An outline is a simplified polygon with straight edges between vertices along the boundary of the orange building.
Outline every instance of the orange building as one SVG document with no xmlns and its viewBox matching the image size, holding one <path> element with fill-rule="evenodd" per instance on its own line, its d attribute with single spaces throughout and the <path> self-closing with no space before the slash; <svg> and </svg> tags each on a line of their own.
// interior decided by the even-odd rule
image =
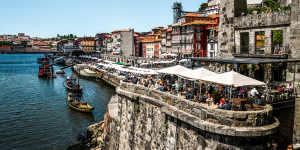
<svg viewBox="0 0 300 150">
<path fill-rule="evenodd" d="M 79 39 L 80 43 L 80 46 L 79 46 L 81 50 L 85 51 L 86 52 L 92 52 L 96 50 L 96 45 L 95 38 L 93 37 L 83 37 L 85 38 L 81 38 Z"/>
<path fill-rule="evenodd" d="M 219 21 L 217 15 L 210 15 L 206 16 L 196 13 L 189 13 L 181 17 L 178 21 L 178 23 L 172 25 L 173 29 L 172 30 L 172 49 L 183 57 L 207 57 L 207 45 L 209 34 L 210 33 L 209 29 L 217 26 Z"/>
</svg>

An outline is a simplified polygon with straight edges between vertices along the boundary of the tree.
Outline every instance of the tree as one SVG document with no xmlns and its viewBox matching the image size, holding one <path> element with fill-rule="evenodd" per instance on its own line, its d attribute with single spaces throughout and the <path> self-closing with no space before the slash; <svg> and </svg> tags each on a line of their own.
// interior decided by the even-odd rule
<svg viewBox="0 0 300 150">
<path fill-rule="evenodd" d="M 200 6 L 199 10 L 197 11 L 201 12 L 206 10 L 205 9 L 208 7 L 208 3 L 202 3 Z"/>
<path fill-rule="evenodd" d="M 73 34 L 69 34 L 68 38 L 71 39 L 73 39 Z"/>
<path fill-rule="evenodd" d="M 279 9 L 280 8 L 280 4 L 277 2 L 273 0 L 265 0 L 264 3 L 265 6 L 272 9 L 272 11 L 275 11 Z"/>
</svg>

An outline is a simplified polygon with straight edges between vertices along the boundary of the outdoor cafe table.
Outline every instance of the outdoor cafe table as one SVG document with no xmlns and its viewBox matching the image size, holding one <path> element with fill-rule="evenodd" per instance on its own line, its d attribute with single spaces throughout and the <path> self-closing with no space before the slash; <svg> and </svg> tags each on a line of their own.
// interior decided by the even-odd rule
<svg viewBox="0 0 300 150">
<path fill-rule="evenodd" d="M 246 110 L 245 103 L 247 102 L 247 98 L 232 98 L 232 100 L 237 102 L 240 103 L 240 107 L 239 110 L 244 111 Z"/>
</svg>

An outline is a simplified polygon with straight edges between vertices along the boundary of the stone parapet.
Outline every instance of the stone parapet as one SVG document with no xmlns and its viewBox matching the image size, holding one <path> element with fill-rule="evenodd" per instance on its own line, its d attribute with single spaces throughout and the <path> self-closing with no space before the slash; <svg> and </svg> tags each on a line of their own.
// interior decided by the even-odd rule
<svg viewBox="0 0 300 150">
<path fill-rule="evenodd" d="M 263 136 L 273 134 L 275 130 L 279 125 L 279 121 L 273 118 L 272 113 L 272 107 L 268 105 L 264 110 L 258 111 L 230 111 L 210 108 L 203 105 L 174 97 L 161 93 L 155 90 L 146 90 L 146 88 L 141 87 L 130 84 L 125 83 L 121 83 L 121 87 L 117 88 L 117 93 L 121 96 L 125 96 L 134 101 L 142 101 L 162 108 L 162 112 L 177 119 L 188 123 L 197 128 L 218 134 L 221 134 L 231 136 Z M 158 95 L 166 95 L 166 97 L 160 96 Z"/>
<path fill-rule="evenodd" d="M 257 14 L 250 14 L 245 16 L 235 17 L 235 28 L 251 28 L 266 27 L 279 26 L 286 25 L 290 25 L 291 21 L 291 16 L 290 18 L 291 11 L 287 10 L 288 11 L 272 12 Z"/>
<path fill-rule="evenodd" d="M 143 95 L 154 98 L 177 108 L 177 109 L 193 115 L 204 120 L 217 124 L 236 127 L 254 127 L 263 126 L 271 124 L 275 121 L 272 114 L 272 106 L 266 105 L 263 110 L 251 111 L 233 111 L 218 109 L 199 103 L 183 99 L 177 96 L 156 90 L 143 87 L 128 83 L 122 82 L 120 88 L 131 92 Z"/>
</svg>

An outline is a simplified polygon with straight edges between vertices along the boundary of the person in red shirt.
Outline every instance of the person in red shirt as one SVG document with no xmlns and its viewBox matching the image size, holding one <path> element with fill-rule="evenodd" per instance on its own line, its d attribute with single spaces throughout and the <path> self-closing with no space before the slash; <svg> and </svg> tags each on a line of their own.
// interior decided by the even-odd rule
<svg viewBox="0 0 300 150">
<path fill-rule="evenodd" d="M 221 98 L 219 102 L 219 104 L 218 108 L 220 109 L 224 109 L 225 99 L 223 98 Z"/>
<path fill-rule="evenodd" d="M 284 92 L 282 91 L 284 90 L 282 86 L 280 86 L 276 89 L 280 92 Z"/>
</svg>

